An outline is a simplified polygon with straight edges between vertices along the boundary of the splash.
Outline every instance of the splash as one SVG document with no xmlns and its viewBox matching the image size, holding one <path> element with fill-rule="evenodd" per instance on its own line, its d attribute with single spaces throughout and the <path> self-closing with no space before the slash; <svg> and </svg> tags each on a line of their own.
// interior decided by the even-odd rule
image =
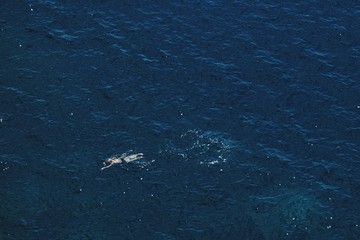
<svg viewBox="0 0 360 240">
<path fill-rule="evenodd" d="M 238 144 L 234 141 L 227 138 L 226 134 L 220 132 L 208 131 L 203 132 L 199 130 L 188 130 L 187 132 L 181 135 L 179 140 L 175 142 L 169 142 L 167 147 L 167 151 L 182 157 L 183 159 L 187 160 L 191 160 L 198 161 L 199 164 L 211 165 L 223 163 L 227 162 L 229 158 L 231 158 L 233 151 L 237 148 Z"/>
</svg>

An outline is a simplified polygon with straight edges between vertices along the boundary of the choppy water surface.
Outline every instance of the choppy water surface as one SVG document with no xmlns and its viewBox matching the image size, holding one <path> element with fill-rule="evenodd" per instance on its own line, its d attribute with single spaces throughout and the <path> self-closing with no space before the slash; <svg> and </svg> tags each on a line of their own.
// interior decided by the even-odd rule
<svg viewBox="0 0 360 240">
<path fill-rule="evenodd" d="M 120 1 L 8 0 L 0 2 L 0 84 L 0 239 L 10 239 L 287 239 L 346 240 L 359 239 L 360 233 L 360 68 L 360 5 L 355 1 L 181 1 Z M 112 155 L 144 153 L 144 158 L 128 164 L 119 164 L 100 172 L 102 162 Z"/>
</svg>

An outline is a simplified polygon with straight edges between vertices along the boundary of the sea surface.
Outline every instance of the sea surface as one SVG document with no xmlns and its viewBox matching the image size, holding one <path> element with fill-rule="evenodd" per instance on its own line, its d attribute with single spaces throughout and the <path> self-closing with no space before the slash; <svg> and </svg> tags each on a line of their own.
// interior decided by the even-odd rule
<svg viewBox="0 0 360 240">
<path fill-rule="evenodd" d="M 355 240 L 360 238 L 360 2 L 355 0 L 272 1 L 268 0 L 177 0 L 171 1 L 105 0 L 1 0 L 0 5 L 0 240 L 104 240 L 130 239 L 173 240 L 228 239 L 253 240 Z M 142 152 L 144 158 L 128 163 L 117 164 L 100 171 L 107 158 L 125 156 Z"/>
</svg>

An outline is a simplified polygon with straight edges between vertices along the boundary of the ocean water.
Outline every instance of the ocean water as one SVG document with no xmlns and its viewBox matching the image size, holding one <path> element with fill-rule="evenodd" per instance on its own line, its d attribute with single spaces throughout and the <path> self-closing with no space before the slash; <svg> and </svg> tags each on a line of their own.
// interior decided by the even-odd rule
<svg viewBox="0 0 360 240">
<path fill-rule="evenodd" d="M 202 1 L 30 0 L 1 0 L 0 8 L 0 240 L 30 239 L 86 240 L 115 239 L 218 239 L 279 240 L 283 239 L 350 240 L 360 239 L 360 6 L 356 0 L 291 1 L 245 0 Z M 103 163 L 108 157 L 143 153 L 145 158 L 129 163 L 116 164 L 102 171 Z"/>
</svg>

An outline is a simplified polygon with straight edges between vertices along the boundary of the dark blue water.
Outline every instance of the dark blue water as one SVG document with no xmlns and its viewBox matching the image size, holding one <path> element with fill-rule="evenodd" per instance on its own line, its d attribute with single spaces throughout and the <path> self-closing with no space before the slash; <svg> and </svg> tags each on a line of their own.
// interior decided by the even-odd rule
<svg viewBox="0 0 360 240">
<path fill-rule="evenodd" d="M 94 0 L 90 1 L 42 0 L 2 0 L 0 6 L 0 240 L 27 239 L 165 239 L 284 239 L 345 240 L 360 239 L 360 3 L 350 0 L 296 1 L 138 1 Z M 128 164 L 118 164 L 100 172 L 101 165 L 108 157 L 124 154 L 144 153 L 144 158 Z"/>
</svg>

